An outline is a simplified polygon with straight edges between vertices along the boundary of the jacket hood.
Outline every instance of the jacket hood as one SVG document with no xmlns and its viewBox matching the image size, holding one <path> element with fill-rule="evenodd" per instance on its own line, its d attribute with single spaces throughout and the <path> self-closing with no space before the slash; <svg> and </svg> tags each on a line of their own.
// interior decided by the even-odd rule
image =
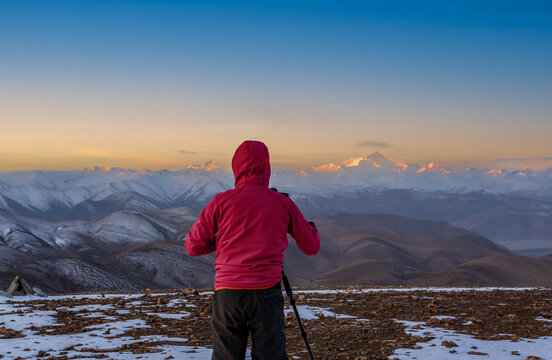
<svg viewBox="0 0 552 360">
<path fill-rule="evenodd" d="M 253 184 L 258 185 L 263 185 L 268 187 L 270 178 L 271 170 L 268 149 L 264 143 L 257 141 L 248 140 L 243 142 L 236 150 L 232 160 L 232 167 L 235 179 L 235 187 L 240 186 Z"/>
</svg>

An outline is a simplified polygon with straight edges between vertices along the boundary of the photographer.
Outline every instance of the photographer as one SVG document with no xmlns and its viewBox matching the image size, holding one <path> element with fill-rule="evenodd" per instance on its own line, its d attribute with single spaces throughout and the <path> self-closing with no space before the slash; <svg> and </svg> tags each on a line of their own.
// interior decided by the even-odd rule
<svg viewBox="0 0 552 360">
<path fill-rule="evenodd" d="M 283 254 L 288 245 L 287 232 L 295 239 L 300 250 L 309 255 L 319 253 L 320 239 L 315 224 L 307 222 L 301 212 L 290 198 L 268 187 L 271 173 L 268 149 L 264 143 L 256 141 L 245 141 L 237 149 L 231 162 L 235 178 L 235 188 L 218 194 L 207 204 L 190 230 L 185 241 L 185 247 L 190 256 L 197 256 L 216 251 L 215 271 L 216 270 L 214 299 L 211 325 L 213 341 L 213 359 L 244 359 L 248 335 L 252 334 L 252 359 L 287 359 L 286 350 L 283 310 L 283 298 L 280 283 L 282 274 Z"/>
</svg>

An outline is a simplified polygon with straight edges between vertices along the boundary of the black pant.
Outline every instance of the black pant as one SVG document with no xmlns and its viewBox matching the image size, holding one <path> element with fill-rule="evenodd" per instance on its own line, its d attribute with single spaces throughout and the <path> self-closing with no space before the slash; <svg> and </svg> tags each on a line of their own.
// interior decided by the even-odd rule
<svg viewBox="0 0 552 360">
<path fill-rule="evenodd" d="M 212 332 L 213 346 L 212 360 L 233 360 L 244 359 L 246 350 L 248 335 L 251 331 L 252 339 L 252 360 L 278 360 L 287 359 L 285 334 L 284 330 L 283 299 L 280 283 L 271 288 L 258 290 L 224 289 L 216 290 L 214 294 L 213 311 L 210 323 Z"/>
</svg>

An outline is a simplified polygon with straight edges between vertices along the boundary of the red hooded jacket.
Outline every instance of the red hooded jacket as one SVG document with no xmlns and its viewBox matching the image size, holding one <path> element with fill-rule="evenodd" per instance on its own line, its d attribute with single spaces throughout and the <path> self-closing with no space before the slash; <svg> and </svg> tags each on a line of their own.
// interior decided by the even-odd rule
<svg viewBox="0 0 552 360">
<path fill-rule="evenodd" d="M 268 188 L 271 171 L 268 150 L 264 143 L 256 141 L 245 141 L 237 149 L 232 160 L 232 166 L 235 178 L 235 188 L 215 195 L 199 215 L 196 222 L 189 231 L 185 243 L 185 248 L 190 256 L 204 255 L 216 250 L 215 276 L 215 289 L 227 288 L 240 289 L 257 289 L 268 288 L 278 283 L 281 278 L 284 251 L 288 245 L 287 232 L 295 239 L 299 248 L 308 255 L 315 255 L 320 249 L 320 239 L 316 227 L 308 223 L 293 201 L 288 197 Z"/>
</svg>

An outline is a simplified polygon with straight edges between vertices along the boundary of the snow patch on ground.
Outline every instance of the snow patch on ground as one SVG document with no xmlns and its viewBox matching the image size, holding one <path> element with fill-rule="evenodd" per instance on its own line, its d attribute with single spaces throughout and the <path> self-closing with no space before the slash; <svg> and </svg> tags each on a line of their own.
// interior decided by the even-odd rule
<svg viewBox="0 0 552 360">
<path fill-rule="evenodd" d="M 550 319 L 542 317 L 537 317 L 536 320 L 541 321 L 547 322 L 551 322 L 552 324 L 552 319 Z"/>
<path fill-rule="evenodd" d="M 18 313 L 16 308 L 16 312 L 12 312 L 7 314 L 0 315 L 0 326 L 5 328 L 14 330 L 19 331 L 24 331 L 29 328 L 33 326 L 39 327 L 53 325 L 58 325 L 55 320 L 54 316 L 57 315 L 57 311 L 37 311 L 25 313 L 26 312 Z M 0 350 L 2 347 L 0 344 Z"/>
<path fill-rule="evenodd" d="M 317 319 L 321 317 L 325 317 L 348 318 L 357 318 L 349 315 L 341 314 L 337 314 L 331 311 L 326 308 L 317 307 L 304 305 L 298 305 L 297 307 L 300 316 L 302 320 L 310 320 Z M 287 314 L 293 312 L 293 308 L 284 309 L 284 315 L 287 316 Z"/>
<path fill-rule="evenodd" d="M 145 313 L 148 315 L 153 316 L 157 316 L 162 318 L 177 319 L 182 319 L 182 318 L 190 315 L 190 313 L 184 312 L 182 313 Z"/>
<path fill-rule="evenodd" d="M 57 325 L 54 317 L 58 311 L 35 311 L 20 313 L 21 309 L 9 304 L 0 304 L 0 326 L 15 330 L 21 331 L 24 337 L 18 338 L 0 338 L 0 353 L 7 359 L 36 359 L 40 351 L 46 351 L 50 356 L 59 357 L 66 356 L 70 358 L 76 357 L 81 358 L 94 358 L 99 354 L 85 351 L 89 349 L 114 349 L 119 348 L 124 344 L 130 344 L 143 341 L 178 341 L 182 342 L 188 340 L 183 338 L 168 338 L 164 336 L 148 336 L 137 339 L 121 336 L 128 330 L 136 328 L 144 328 L 149 327 L 143 319 L 134 319 L 100 324 L 87 327 L 83 332 L 78 334 L 48 335 L 42 335 L 30 329 L 34 326 L 38 327 L 52 325 Z M 141 354 L 141 359 L 166 359 L 171 356 L 175 358 L 198 359 L 211 359 L 211 350 L 205 347 L 178 345 L 163 345 L 158 347 L 161 352 L 146 354 Z M 135 359 L 136 355 L 130 352 L 120 353 L 116 351 L 108 352 L 102 353 L 111 359 Z M 82 305 L 67 309 L 73 311 L 83 310 Z M 170 314 L 154 313 L 158 316 L 178 315 L 183 316 L 186 314 Z M 101 316 L 105 314 L 98 312 L 82 315 L 87 316 L 97 315 Z M 99 306 L 95 307 L 109 310 L 110 306 Z M 74 350 L 63 350 L 74 346 Z"/>
<path fill-rule="evenodd" d="M 172 307 L 181 304 L 186 303 L 189 301 L 186 299 L 173 299 L 168 302 L 166 306 Z M 190 304 L 186 305 L 189 306 Z"/>
<path fill-rule="evenodd" d="M 60 309 L 70 311 L 76 312 L 83 311 L 94 311 L 109 310 L 115 308 L 111 305 L 91 304 L 90 305 L 86 305 L 76 306 L 68 308 L 69 307 L 59 307 L 58 310 Z"/>
<path fill-rule="evenodd" d="M 530 356 L 537 356 L 543 359 L 551 359 L 552 349 L 552 337 L 543 337 L 535 339 L 521 339 L 515 342 L 508 340 L 496 340 L 490 341 L 477 339 L 472 336 L 445 329 L 429 327 L 424 322 L 420 322 L 400 320 L 394 320 L 405 325 L 406 332 L 414 336 L 415 335 L 422 337 L 433 337 L 435 338 L 427 342 L 422 342 L 416 343 L 421 349 L 397 349 L 391 357 L 403 360 L 417 359 L 430 360 L 457 360 L 494 359 L 506 360 L 513 359 L 524 359 Z M 443 345 L 444 341 L 451 342 L 458 346 L 447 347 Z M 412 328 L 417 325 L 421 328 Z"/>
</svg>

